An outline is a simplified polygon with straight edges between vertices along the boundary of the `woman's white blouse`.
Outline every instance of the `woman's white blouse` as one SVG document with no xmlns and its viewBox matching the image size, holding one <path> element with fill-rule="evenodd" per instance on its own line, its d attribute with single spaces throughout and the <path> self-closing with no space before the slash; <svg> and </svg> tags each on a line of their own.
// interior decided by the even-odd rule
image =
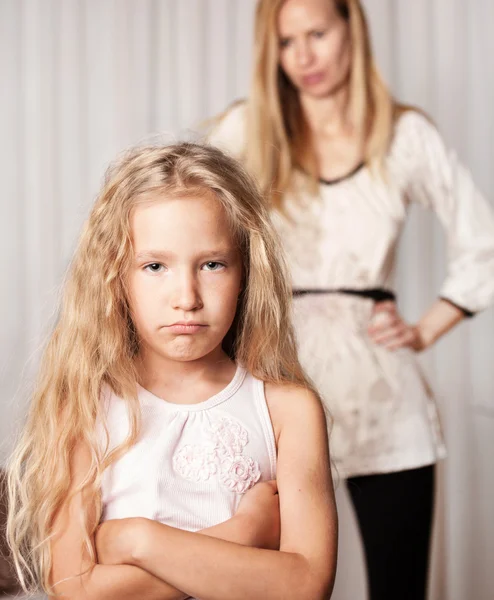
<svg viewBox="0 0 494 600">
<path fill-rule="evenodd" d="M 448 248 L 448 271 L 439 295 L 471 314 L 486 307 L 494 301 L 494 217 L 491 208 L 475 187 L 469 173 L 448 150 L 436 129 L 426 117 L 415 111 L 407 111 L 398 120 L 387 160 L 387 176 L 385 180 L 376 176 L 365 166 L 336 183 L 319 185 L 319 196 L 311 196 L 304 190 L 302 174 L 294 174 L 294 187 L 299 192 L 286 194 L 284 201 L 286 217 L 275 211 L 273 217 L 291 268 L 293 289 L 340 289 L 393 288 L 397 244 L 411 202 L 418 202 L 436 213 L 446 232 Z M 309 294 L 294 299 L 294 315 L 300 358 L 306 370 L 318 387 L 332 416 L 331 447 L 336 466 L 343 476 L 400 470 L 433 463 L 445 454 L 436 404 L 412 352 L 406 349 L 390 352 L 372 343 L 366 332 L 373 304 L 371 300 L 337 294 Z M 230 110 L 211 134 L 209 141 L 241 159 L 245 142 L 245 106 L 241 103 Z"/>
</svg>

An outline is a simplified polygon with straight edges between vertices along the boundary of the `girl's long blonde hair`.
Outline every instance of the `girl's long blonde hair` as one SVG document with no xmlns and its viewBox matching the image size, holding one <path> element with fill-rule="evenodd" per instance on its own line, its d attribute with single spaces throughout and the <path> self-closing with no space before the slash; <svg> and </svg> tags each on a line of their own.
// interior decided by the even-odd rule
<svg viewBox="0 0 494 600">
<path fill-rule="evenodd" d="M 83 442 L 90 450 L 92 460 L 90 469 L 79 489 L 85 488 L 96 500 L 99 520 L 101 505 L 98 492 L 103 471 L 136 441 L 139 429 L 139 413 L 134 359 L 139 350 L 139 342 L 130 314 L 125 285 L 126 276 L 133 254 L 129 221 L 132 210 L 140 201 L 201 192 L 212 193 L 226 210 L 242 254 L 245 282 L 234 323 L 225 344 L 227 352 L 255 376 L 267 382 L 292 382 L 312 389 L 298 362 L 290 316 L 291 292 L 290 281 L 269 216 L 267 204 L 252 179 L 239 164 L 215 148 L 190 144 L 179 144 L 168 147 L 142 147 L 126 153 L 107 173 L 103 187 L 84 228 L 65 285 L 59 318 L 42 357 L 39 376 L 24 429 L 12 457 L 9 470 L 9 495 L 8 538 L 19 578 L 26 591 L 35 591 L 41 587 L 50 594 L 51 540 L 55 515 L 67 498 L 70 485 L 70 459 L 76 443 Z M 100 395 L 106 385 L 126 401 L 131 421 L 131 431 L 127 441 L 110 453 L 98 434 L 98 423 L 105 422 Z M 85 546 L 95 560 L 90 540 L 95 530 L 87 514 L 83 514 L 86 531 Z"/>
<path fill-rule="evenodd" d="M 257 179 L 263 192 L 270 197 L 275 208 L 281 208 L 283 195 L 290 186 L 294 169 L 301 166 L 310 176 L 309 185 L 315 192 L 318 175 L 318 167 L 308 125 L 303 114 L 297 91 L 282 71 L 279 62 L 279 44 L 277 30 L 277 20 L 279 12 L 285 0 L 259 0 L 256 8 L 254 69 L 246 113 L 246 144 L 244 158 L 247 168 Z M 377 69 L 372 55 L 369 31 L 363 9 L 359 0 L 326 0 L 335 3 L 340 14 L 348 23 L 352 58 L 349 78 L 349 117 L 360 139 L 365 163 L 382 171 L 386 154 L 389 149 L 396 117 L 407 108 L 397 104 L 391 96 Z"/>
</svg>

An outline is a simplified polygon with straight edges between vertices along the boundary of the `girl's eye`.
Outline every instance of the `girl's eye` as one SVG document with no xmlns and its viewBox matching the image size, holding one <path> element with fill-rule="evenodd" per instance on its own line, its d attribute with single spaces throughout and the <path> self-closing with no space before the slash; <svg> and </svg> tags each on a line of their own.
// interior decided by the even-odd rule
<svg viewBox="0 0 494 600">
<path fill-rule="evenodd" d="M 203 268 L 208 271 L 217 271 L 226 266 L 222 263 L 214 261 L 209 261 L 203 265 Z"/>
<path fill-rule="evenodd" d="M 144 269 L 145 270 L 152 273 L 157 273 L 161 272 L 164 268 L 163 264 L 157 263 L 152 263 L 145 266 Z"/>
<path fill-rule="evenodd" d="M 281 40 L 280 38 L 279 45 L 281 49 L 287 48 L 290 45 L 291 41 L 289 38 L 282 38 Z"/>
<path fill-rule="evenodd" d="M 323 38 L 326 32 L 325 30 L 316 30 L 312 32 L 313 37 L 317 39 Z"/>
</svg>

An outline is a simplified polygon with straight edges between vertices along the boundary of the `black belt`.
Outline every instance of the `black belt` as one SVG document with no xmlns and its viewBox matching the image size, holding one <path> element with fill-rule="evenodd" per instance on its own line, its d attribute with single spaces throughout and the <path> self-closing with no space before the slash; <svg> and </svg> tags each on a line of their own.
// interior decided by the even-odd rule
<svg viewBox="0 0 494 600">
<path fill-rule="evenodd" d="M 343 294 L 357 296 L 372 300 L 377 303 L 387 301 L 396 301 L 396 297 L 395 293 L 384 288 L 351 289 L 345 288 L 341 288 L 337 289 L 296 289 L 292 290 L 293 297 L 303 296 L 311 294 Z"/>
</svg>

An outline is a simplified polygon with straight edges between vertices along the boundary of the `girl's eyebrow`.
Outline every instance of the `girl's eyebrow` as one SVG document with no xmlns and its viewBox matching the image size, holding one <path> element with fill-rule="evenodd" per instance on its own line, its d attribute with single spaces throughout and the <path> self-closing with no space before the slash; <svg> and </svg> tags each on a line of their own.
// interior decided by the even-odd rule
<svg viewBox="0 0 494 600">
<path fill-rule="evenodd" d="M 134 258 L 138 261 L 142 260 L 161 259 L 165 260 L 169 258 L 174 256 L 174 253 L 164 251 L 154 250 L 148 250 L 137 253 Z"/>
<path fill-rule="evenodd" d="M 215 249 L 210 250 L 206 250 L 202 252 L 198 253 L 198 256 L 202 256 L 206 257 L 211 256 L 221 256 L 228 257 L 234 253 L 236 249 L 229 246 L 225 246 L 227 247 L 219 247 Z"/>
<path fill-rule="evenodd" d="M 175 258 L 177 254 L 173 252 L 169 252 L 161 250 L 147 250 L 138 253 L 134 256 L 136 261 L 156 260 L 167 260 L 171 258 Z M 235 251 L 235 249 L 231 247 L 225 247 L 209 250 L 204 250 L 197 254 L 197 257 L 217 257 L 215 256 L 230 257 Z"/>
</svg>

